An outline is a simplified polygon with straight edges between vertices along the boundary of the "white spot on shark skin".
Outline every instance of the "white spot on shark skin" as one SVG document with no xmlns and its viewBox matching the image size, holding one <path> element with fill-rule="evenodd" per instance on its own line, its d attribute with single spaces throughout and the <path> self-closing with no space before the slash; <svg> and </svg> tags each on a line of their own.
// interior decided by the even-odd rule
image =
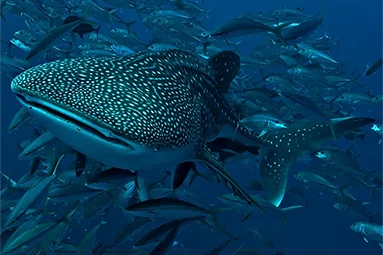
<svg viewBox="0 0 383 255">
<path fill-rule="evenodd" d="M 59 60 L 34 67 L 20 74 L 12 81 L 11 88 L 23 105 L 27 107 L 33 103 L 39 106 L 33 113 L 38 119 L 43 120 L 46 128 L 53 131 L 60 140 L 85 155 L 107 165 L 137 171 L 150 169 L 155 172 L 162 167 L 172 168 L 182 162 L 194 160 L 208 138 L 224 135 L 232 138 L 233 132 L 226 134 L 221 130 L 227 126 L 234 130 L 238 121 L 236 114 L 223 95 L 240 69 L 240 58 L 235 52 L 225 51 L 212 56 L 207 62 L 192 53 L 180 50 L 167 50 L 159 52 L 143 51 L 128 57 L 94 57 Z M 226 186 L 250 203 L 257 203 L 237 184 L 229 176 L 225 176 Z M 257 135 L 238 127 L 237 137 L 249 143 L 259 142 Z M 83 131 L 80 135 L 76 128 L 81 126 Z"/>
<path fill-rule="evenodd" d="M 299 159 L 304 152 L 326 141 L 334 139 L 329 126 L 324 124 L 311 124 L 314 126 L 308 126 L 306 122 L 302 123 L 300 128 L 296 127 L 291 127 L 287 129 L 279 131 L 279 136 L 285 134 L 285 132 L 293 134 L 293 138 L 287 141 L 278 139 L 275 135 L 266 135 L 261 138 L 265 140 L 263 141 L 271 146 L 268 149 L 264 148 L 260 148 L 260 158 L 259 167 L 261 175 L 261 179 L 266 196 L 269 201 L 278 207 L 282 202 L 287 185 L 289 166 Z M 343 121 L 339 121 L 335 124 L 338 124 L 337 136 L 340 137 L 346 133 L 366 125 L 374 121 L 372 118 L 354 117 L 351 119 L 347 119 Z M 315 126 L 319 127 L 314 134 L 312 132 Z M 272 163 L 277 162 L 276 166 Z"/>
</svg>

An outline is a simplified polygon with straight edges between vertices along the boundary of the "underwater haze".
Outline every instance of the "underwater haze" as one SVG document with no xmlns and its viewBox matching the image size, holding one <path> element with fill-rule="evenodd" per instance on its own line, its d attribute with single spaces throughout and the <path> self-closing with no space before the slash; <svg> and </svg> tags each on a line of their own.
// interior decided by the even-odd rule
<svg viewBox="0 0 383 255">
<path fill-rule="evenodd" d="M 186 255 L 221 254 L 298 255 L 381 254 L 383 247 L 382 208 L 382 0 L 348 2 L 337 0 L 286 1 L 148 0 L 2 0 L 1 8 L 1 254 L 154 254 Z"/>
</svg>

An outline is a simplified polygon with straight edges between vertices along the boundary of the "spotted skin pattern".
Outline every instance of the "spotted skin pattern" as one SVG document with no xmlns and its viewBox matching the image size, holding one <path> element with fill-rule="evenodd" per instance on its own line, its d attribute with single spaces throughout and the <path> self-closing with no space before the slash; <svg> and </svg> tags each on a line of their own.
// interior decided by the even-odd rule
<svg viewBox="0 0 383 255">
<path fill-rule="evenodd" d="M 263 187 L 268 200 L 276 206 L 279 206 L 283 198 L 287 185 L 289 167 L 307 151 L 314 148 L 324 142 L 333 140 L 333 136 L 329 124 L 324 122 L 301 122 L 293 125 L 286 129 L 273 133 L 268 133 L 261 137 L 269 146 L 261 149 L 259 166 Z M 363 117 L 351 117 L 338 120 L 334 120 L 335 126 L 334 126 L 336 137 L 340 137 L 347 133 L 364 126 L 375 121 L 374 119 Z"/>
<path fill-rule="evenodd" d="M 151 52 L 143 51 L 131 56 L 119 57 L 99 57 L 68 59 L 48 63 L 34 67 L 22 73 L 13 80 L 11 86 L 14 93 L 27 106 L 34 102 L 41 118 L 54 119 L 60 114 L 64 114 L 63 119 L 79 124 L 84 124 L 92 128 L 92 132 L 101 132 L 97 135 L 107 142 L 113 137 L 114 141 L 120 142 L 132 147 L 132 155 L 139 150 L 140 160 L 133 156 L 129 159 L 135 161 L 122 167 L 132 170 L 142 170 L 146 161 L 150 161 L 151 166 L 158 166 L 157 162 L 171 164 L 179 164 L 186 161 L 198 161 L 207 152 L 205 144 L 219 137 L 230 137 L 234 135 L 251 144 L 260 142 L 257 135 L 242 127 L 236 129 L 239 118 L 223 97 L 240 68 L 240 58 L 235 52 L 225 51 L 213 56 L 207 61 L 189 52 L 178 50 L 168 50 L 160 52 Z M 253 203 L 251 199 L 218 163 L 219 170 L 214 170 L 227 186 Z M 93 155 L 93 159 L 99 159 L 103 163 L 120 164 L 122 162 L 99 157 L 89 153 L 88 148 L 68 136 L 73 147 L 85 155 Z M 100 151 L 107 143 L 98 143 Z M 216 161 L 213 157 L 205 157 L 202 161 L 208 159 Z M 62 129 L 66 124 L 59 124 L 58 128 Z M 118 158 L 124 157 L 123 151 Z M 54 117 L 45 117 L 53 113 Z M 92 146 L 96 148 L 92 139 Z M 118 152 L 125 150 L 126 146 Z"/>
<path fill-rule="evenodd" d="M 253 142 L 264 145 L 259 166 L 264 189 L 268 198 L 274 205 L 279 206 L 285 192 L 289 165 L 299 158 L 302 153 L 318 144 L 333 139 L 329 125 L 322 123 L 301 123 L 273 134 L 268 133 L 259 138 L 257 134 L 237 125 L 239 118 L 224 98 L 233 79 L 239 71 L 240 59 L 238 55 L 230 51 L 221 52 L 206 61 L 191 53 L 179 50 L 167 50 L 159 52 L 140 52 L 131 56 L 119 57 L 99 57 L 68 59 L 48 63 L 34 67 L 22 73 L 13 80 L 11 87 L 15 94 L 50 103 L 117 136 L 136 143 L 149 150 L 159 150 L 167 149 L 175 151 L 181 148 L 190 148 L 191 152 L 186 160 L 193 160 L 204 147 L 205 143 L 219 137 L 241 138 L 241 143 Z M 337 137 L 370 123 L 370 118 L 350 118 L 338 122 L 335 127 Z M 185 160 L 174 157 L 173 162 L 180 163 Z M 236 132 L 222 132 L 227 127 Z M 227 182 L 232 186 L 239 188 L 235 182 Z M 225 179 L 230 178 L 224 173 Z"/>
</svg>

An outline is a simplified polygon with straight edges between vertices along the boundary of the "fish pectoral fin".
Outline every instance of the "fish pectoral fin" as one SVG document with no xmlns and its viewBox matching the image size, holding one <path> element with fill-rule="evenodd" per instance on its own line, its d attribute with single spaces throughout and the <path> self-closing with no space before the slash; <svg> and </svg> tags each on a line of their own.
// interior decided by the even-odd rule
<svg viewBox="0 0 383 255">
<path fill-rule="evenodd" d="M 267 132 L 267 130 L 262 130 L 258 137 L 260 137 L 266 134 Z"/>
<path fill-rule="evenodd" d="M 366 243 L 368 243 L 368 239 L 364 237 L 365 238 L 363 238 Z"/>
<path fill-rule="evenodd" d="M 211 152 L 205 144 L 202 152 L 201 152 L 196 160 L 201 162 L 210 170 L 215 174 L 219 181 L 223 182 L 227 188 L 233 192 L 237 196 L 244 200 L 251 205 L 255 205 L 263 211 L 265 211 L 255 200 L 255 199 L 248 194 L 230 175 L 226 168 Z"/>
</svg>

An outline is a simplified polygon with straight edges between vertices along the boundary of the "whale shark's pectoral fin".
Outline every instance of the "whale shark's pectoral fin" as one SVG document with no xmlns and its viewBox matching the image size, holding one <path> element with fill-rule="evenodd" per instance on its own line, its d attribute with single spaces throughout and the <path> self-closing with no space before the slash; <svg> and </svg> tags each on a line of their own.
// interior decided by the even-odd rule
<svg viewBox="0 0 383 255">
<path fill-rule="evenodd" d="M 230 190 L 237 196 L 244 200 L 250 204 L 259 207 L 263 211 L 265 211 L 254 198 L 243 189 L 230 175 L 223 163 L 216 158 L 206 146 L 204 146 L 203 150 L 198 156 L 196 160 L 202 163 L 210 170 L 215 174 L 219 181 L 223 182 L 229 190 Z"/>
<path fill-rule="evenodd" d="M 267 200 L 271 203 L 277 207 L 281 204 L 287 187 L 289 166 L 290 166 L 291 160 L 284 158 L 283 151 L 279 151 L 275 149 L 271 148 L 265 148 L 261 150 L 259 164 L 259 168 L 261 180 L 264 192 Z"/>
</svg>

